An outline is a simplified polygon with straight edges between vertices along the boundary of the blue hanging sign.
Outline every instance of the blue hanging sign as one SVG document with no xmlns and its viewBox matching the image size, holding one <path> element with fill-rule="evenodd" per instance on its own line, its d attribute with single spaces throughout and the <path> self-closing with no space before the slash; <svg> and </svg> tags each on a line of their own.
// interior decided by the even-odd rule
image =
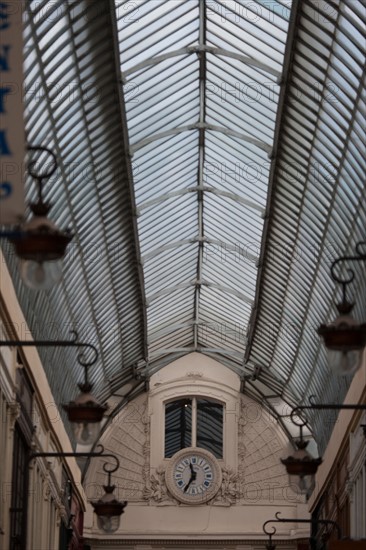
<svg viewBox="0 0 366 550">
<path fill-rule="evenodd" d="M 23 113 L 23 53 L 22 20 L 23 2 L 18 0 L 0 1 L 0 224 L 12 225 L 17 224 L 24 215 L 25 203 L 24 193 L 23 170 L 25 151 L 24 124 Z"/>
</svg>

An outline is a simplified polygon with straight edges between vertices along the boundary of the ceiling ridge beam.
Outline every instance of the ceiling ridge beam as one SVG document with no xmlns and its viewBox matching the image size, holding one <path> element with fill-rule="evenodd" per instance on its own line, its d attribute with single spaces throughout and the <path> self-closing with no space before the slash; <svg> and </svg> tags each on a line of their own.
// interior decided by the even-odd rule
<svg viewBox="0 0 366 550">
<path fill-rule="evenodd" d="M 203 264 L 203 248 L 204 228 L 203 218 L 204 204 L 204 175 L 205 153 L 205 132 L 203 126 L 199 130 L 198 150 L 199 159 L 197 177 L 197 207 L 199 240 L 197 260 L 197 281 L 202 280 Z M 200 104 L 199 121 L 200 125 L 205 125 L 206 121 L 206 89 L 207 73 L 206 52 L 200 49 L 199 56 L 199 100 Z M 200 315 L 200 301 L 201 285 L 197 284 L 195 288 L 194 305 L 194 319 L 193 332 L 194 348 L 197 349 L 198 343 L 198 326 Z M 202 0 L 199 4 L 199 44 L 201 49 L 206 43 L 206 0 Z"/>
</svg>

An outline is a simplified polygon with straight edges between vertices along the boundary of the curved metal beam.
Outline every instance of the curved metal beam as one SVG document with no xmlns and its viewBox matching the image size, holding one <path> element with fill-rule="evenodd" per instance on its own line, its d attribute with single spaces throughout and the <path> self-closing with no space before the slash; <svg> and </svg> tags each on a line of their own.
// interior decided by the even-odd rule
<svg viewBox="0 0 366 550">
<path fill-rule="evenodd" d="M 208 347 L 198 346 L 196 350 L 202 353 L 213 354 L 219 354 L 237 358 L 241 360 L 242 360 L 243 356 L 243 352 L 239 352 L 232 349 L 226 348 L 212 348 Z"/>
<path fill-rule="evenodd" d="M 239 195 L 228 191 L 223 191 L 211 186 L 195 186 L 180 190 L 163 194 L 156 198 L 143 203 L 136 208 L 136 215 L 140 216 L 142 210 L 161 203 L 171 198 L 183 196 L 190 193 L 201 192 L 205 192 L 229 198 L 236 202 L 254 210 L 259 211 L 262 217 L 265 215 L 266 211 L 262 206 Z"/>
<path fill-rule="evenodd" d="M 273 75 L 277 80 L 281 80 L 281 74 L 270 66 L 253 58 L 221 48 L 204 45 L 198 45 L 196 46 L 186 47 L 168 52 L 162 55 L 146 59 L 127 70 L 122 72 L 121 75 L 123 84 L 127 83 L 128 77 L 132 74 L 140 70 L 153 65 L 156 65 L 168 59 L 175 57 L 186 55 L 191 55 L 195 53 L 204 52 L 210 53 L 217 56 L 229 57 L 242 62 L 247 65 L 253 66 Z"/>
<path fill-rule="evenodd" d="M 147 260 L 150 260 L 150 258 L 154 258 L 163 252 L 174 248 L 178 248 L 187 244 L 192 244 L 196 243 L 201 242 L 198 236 L 191 239 L 184 239 L 170 243 L 159 246 L 141 257 L 141 262 L 143 266 Z"/>
<path fill-rule="evenodd" d="M 156 351 L 150 351 L 149 354 L 148 361 L 154 360 L 154 359 L 158 357 L 176 353 L 181 354 L 181 353 L 185 354 L 192 353 L 196 350 L 194 346 L 189 346 L 191 347 L 169 348 L 162 348 Z"/>
<path fill-rule="evenodd" d="M 197 283 L 193 281 L 194 282 L 184 283 L 178 284 L 171 287 L 165 288 L 151 295 L 146 297 L 146 307 L 149 307 L 153 301 L 165 295 L 168 295 L 178 290 L 181 290 L 186 289 L 191 287 L 195 287 Z"/>
<path fill-rule="evenodd" d="M 192 326 L 196 325 L 194 320 L 183 323 L 174 323 L 161 328 L 156 330 L 150 330 L 148 336 L 148 345 L 152 344 L 160 338 L 177 330 L 194 327 Z"/>
<path fill-rule="evenodd" d="M 216 354 L 224 354 L 228 356 L 234 356 L 232 357 L 242 358 L 243 353 L 230 349 L 226 348 L 207 348 L 199 346 L 190 346 L 192 347 L 172 348 L 163 348 L 153 352 L 150 352 L 149 356 L 149 360 L 156 360 L 156 358 L 169 354 L 176 353 L 189 353 L 198 352 Z"/>
<path fill-rule="evenodd" d="M 270 157 L 272 154 L 272 148 L 270 145 L 240 132 L 223 127 L 215 125 L 200 122 L 195 124 L 175 128 L 156 134 L 132 144 L 131 145 L 129 150 L 131 157 L 138 150 L 155 141 L 174 135 L 194 130 L 207 130 L 222 133 L 229 136 L 234 137 L 247 142 L 265 151 Z"/>
<path fill-rule="evenodd" d="M 125 208 L 131 207 L 132 212 L 131 221 L 134 247 L 133 254 L 135 255 L 137 268 L 137 284 L 139 288 L 139 301 L 138 305 L 141 318 L 142 330 L 142 341 L 144 357 L 146 358 L 148 353 L 147 342 L 148 325 L 146 308 L 144 307 L 145 293 L 144 275 L 141 262 L 141 249 L 139 235 L 137 218 L 134 214 L 134 209 L 136 202 L 132 164 L 129 152 L 129 144 L 127 118 L 125 98 L 122 87 L 119 83 L 120 67 L 120 63 L 117 15 L 114 3 L 109 2 L 109 9 L 105 10 L 110 13 L 111 23 L 111 32 L 116 80 L 116 101 L 118 102 L 117 109 L 119 113 L 120 132 L 116 134 L 120 137 L 123 146 L 121 150 L 122 166 L 125 165 L 121 173 L 125 172 L 120 181 L 126 181 L 127 189 Z M 132 252 L 133 244 L 129 246 Z M 124 352 L 124 346 L 122 345 L 122 352 Z"/>
<path fill-rule="evenodd" d="M 240 132 L 223 127 L 218 126 L 209 124 L 207 124 L 205 129 L 222 133 L 229 136 L 237 138 L 250 143 L 265 151 L 270 158 L 272 154 L 272 146 L 266 143 L 246 135 Z"/>
<path fill-rule="evenodd" d="M 168 243 L 160 246 L 154 249 L 150 252 L 141 257 L 141 262 L 143 266 L 146 261 L 168 250 L 178 248 L 182 246 L 196 243 L 201 242 L 198 236 L 190 239 L 185 239 L 173 242 Z"/>
<path fill-rule="evenodd" d="M 141 259 L 142 266 L 146 261 L 157 256 L 167 250 L 172 249 L 191 244 L 200 243 L 216 246 L 219 251 L 232 252 L 240 255 L 244 251 L 236 244 L 226 243 L 225 241 L 221 241 L 205 237 L 200 237 L 198 236 L 193 238 L 176 241 L 159 246 L 143 256 Z M 257 265 L 258 257 L 257 255 L 250 253 L 246 248 L 244 257 L 250 263 Z M 212 255 L 216 255 L 214 251 L 211 251 Z"/>
<path fill-rule="evenodd" d="M 122 83 L 126 84 L 130 75 L 140 70 L 151 66 L 156 65 L 166 60 L 171 58 L 176 57 L 183 55 L 190 55 L 194 52 L 192 47 L 186 47 L 175 50 L 166 53 L 155 57 L 151 57 L 146 59 L 130 68 L 126 70 L 121 72 Z"/>
<path fill-rule="evenodd" d="M 186 283 L 179 284 L 168 288 L 163 289 L 153 294 L 146 298 L 146 307 L 149 307 L 153 301 L 165 295 L 175 292 L 175 291 L 192 287 L 203 286 L 216 289 L 228 294 L 231 294 L 235 296 L 239 299 L 251 305 L 254 301 L 235 289 L 206 281 L 199 281 L 197 280 Z"/>
<path fill-rule="evenodd" d="M 172 198 L 176 197 L 180 197 L 185 195 L 191 193 L 197 192 L 198 187 L 197 186 L 193 187 L 190 187 L 180 190 L 163 194 L 155 198 L 145 202 L 141 204 L 137 207 L 135 211 L 137 216 L 140 216 L 142 210 L 162 203 Z"/>
</svg>

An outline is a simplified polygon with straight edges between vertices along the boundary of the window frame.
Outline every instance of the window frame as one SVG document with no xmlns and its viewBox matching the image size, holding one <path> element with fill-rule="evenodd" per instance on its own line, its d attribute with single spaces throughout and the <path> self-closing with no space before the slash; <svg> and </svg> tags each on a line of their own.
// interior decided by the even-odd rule
<svg viewBox="0 0 366 550">
<path fill-rule="evenodd" d="M 172 403 L 180 401 L 192 401 L 191 432 L 191 443 L 190 447 L 200 449 L 205 449 L 205 448 L 197 445 L 197 403 L 200 399 L 209 401 L 217 404 L 222 407 L 222 436 L 221 440 L 222 446 L 222 450 L 221 457 L 214 457 L 220 461 L 224 461 L 225 455 L 225 421 L 226 403 L 219 399 L 203 394 L 194 394 L 187 396 L 188 395 L 177 396 L 167 399 L 162 402 L 163 408 L 163 416 L 164 420 L 163 425 L 164 426 L 163 433 L 163 454 L 164 460 L 170 460 L 171 457 L 166 457 L 166 406 Z M 181 447 L 184 448 L 190 448 L 188 447 Z"/>
<path fill-rule="evenodd" d="M 12 487 L 11 502 L 9 510 L 10 521 L 9 540 L 9 550 L 20 550 L 26 547 L 27 521 L 28 507 L 29 467 L 28 458 L 30 449 L 29 445 L 18 422 L 16 422 L 14 429 L 12 465 Z"/>
</svg>

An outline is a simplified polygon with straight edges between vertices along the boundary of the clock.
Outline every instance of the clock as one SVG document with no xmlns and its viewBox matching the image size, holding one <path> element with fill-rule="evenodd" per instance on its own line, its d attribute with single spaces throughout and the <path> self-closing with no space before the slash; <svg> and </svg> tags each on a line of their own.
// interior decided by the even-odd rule
<svg viewBox="0 0 366 550">
<path fill-rule="evenodd" d="M 165 476 L 166 484 L 171 494 L 179 501 L 186 504 L 202 504 L 212 499 L 216 494 L 221 486 L 222 478 L 222 472 L 217 460 L 212 453 L 206 450 L 198 448 L 190 447 L 178 451 L 171 459 L 166 469 Z"/>
</svg>

